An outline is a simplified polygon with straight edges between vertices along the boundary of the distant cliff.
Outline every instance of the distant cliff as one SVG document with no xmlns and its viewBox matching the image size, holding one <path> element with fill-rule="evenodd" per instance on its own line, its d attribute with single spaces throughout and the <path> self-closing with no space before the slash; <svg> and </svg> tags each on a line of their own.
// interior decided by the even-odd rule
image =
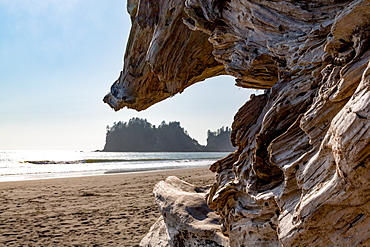
<svg viewBox="0 0 370 247">
<path fill-rule="evenodd" d="M 112 127 L 107 126 L 106 141 L 103 151 L 112 152 L 203 152 L 207 151 L 211 152 L 220 151 L 226 152 L 236 150 L 231 146 L 230 137 L 231 130 L 227 127 L 223 127 L 216 131 L 217 132 L 208 131 L 207 145 L 205 146 L 200 145 L 197 140 L 191 138 L 184 128 L 182 128 L 179 122 L 171 122 L 167 123 L 163 122 L 157 127 L 148 122 L 146 119 L 133 118 L 126 122 L 122 122 L 114 123 Z"/>
</svg>

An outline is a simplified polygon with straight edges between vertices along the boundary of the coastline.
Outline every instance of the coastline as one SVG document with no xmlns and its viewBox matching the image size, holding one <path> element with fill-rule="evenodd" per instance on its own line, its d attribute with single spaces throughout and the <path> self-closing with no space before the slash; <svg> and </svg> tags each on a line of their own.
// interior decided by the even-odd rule
<svg viewBox="0 0 370 247">
<path fill-rule="evenodd" d="M 19 175 L 14 175 L 11 177 L 0 177 L 0 185 L 3 183 L 17 183 L 25 181 L 49 180 L 74 178 L 76 179 L 84 177 L 108 176 L 110 175 L 131 174 L 137 174 L 149 172 L 160 172 L 165 171 L 190 169 L 203 168 L 209 168 L 210 165 L 198 166 L 187 166 L 182 166 L 175 167 L 155 168 L 151 169 L 141 168 L 125 170 L 120 170 L 120 169 L 108 171 L 99 171 L 81 172 L 69 173 L 55 173 L 35 174 L 31 176 Z"/>
<path fill-rule="evenodd" d="M 117 173 L 93 176 L 72 177 L 4 182 L 0 182 L 0 233 L 0 244 L 9 245 L 17 245 L 42 246 L 46 245 L 59 246 L 137 246 L 152 225 L 160 215 L 155 204 L 152 190 L 154 185 L 169 176 L 176 176 L 185 181 L 199 186 L 213 184 L 216 176 L 206 167 L 191 168 L 124 173 Z"/>
<path fill-rule="evenodd" d="M 0 182 L 5 182 L 41 179 L 73 177 L 78 177 L 102 175 L 106 173 L 115 173 L 138 172 L 154 170 L 180 169 L 184 168 L 201 167 L 206 167 L 229 154 L 220 152 L 186 152 L 166 153 L 162 152 L 152 153 L 142 153 L 122 152 L 118 153 L 96 152 L 86 151 L 88 152 L 82 152 L 75 150 L 39 150 L 35 151 L 19 150 L 21 151 L 14 150 L 12 151 L 1 151 L 0 164 Z"/>
</svg>

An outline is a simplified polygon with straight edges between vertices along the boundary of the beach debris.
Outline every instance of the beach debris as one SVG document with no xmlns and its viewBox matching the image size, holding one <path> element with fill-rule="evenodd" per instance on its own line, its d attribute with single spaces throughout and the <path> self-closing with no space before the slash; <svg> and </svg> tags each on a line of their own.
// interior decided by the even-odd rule
<svg viewBox="0 0 370 247">
<path fill-rule="evenodd" d="M 142 110 L 183 90 L 194 83 L 219 74 L 226 74 L 236 77 L 236 86 L 264 90 L 260 95 L 251 97 L 239 110 L 235 116 L 231 136 L 232 142 L 239 149 L 212 165 L 211 170 L 217 174 L 216 181 L 207 197 L 207 203 L 221 218 L 222 233 L 228 237 L 230 246 L 370 246 L 369 224 L 370 190 L 370 62 L 370 0 L 316 1 L 302 1 L 232 0 L 228 1 L 200 0 L 136 1 L 128 1 L 128 7 L 133 23 L 121 75 L 104 99 L 115 111 L 125 107 Z M 187 228 L 177 228 L 172 226 L 168 228 L 170 242 L 176 240 L 171 236 L 178 236 L 183 242 L 189 232 Z M 167 227 L 171 220 L 172 214 L 163 214 L 163 220 Z M 173 199 L 172 208 L 180 207 L 181 201 Z M 192 231 L 190 239 L 196 240 L 195 232 L 201 236 L 206 233 Z M 171 210 L 163 199 L 162 211 Z M 169 185 L 163 184 L 163 188 L 173 191 Z M 227 94 L 221 104 L 227 104 Z M 158 195 L 167 195 L 163 189 Z"/>
<path fill-rule="evenodd" d="M 85 197 L 88 196 L 100 196 L 100 194 L 92 191 L 81 191 L 81 196 Z"/>
<path fill-rule="evenodd" d="M 170 176 L 165 180 L 160 182 L 155 186 L 153 191 L 161 216 L 153 226 L 147 235 L 141 241 L 140 246 L 148 247 L 153 246 L 163 247 L 168 246 L 228 246 L 228 239 L 222 235 L 219 223 L 220 218 L 207 205 L 205 199 L 206 193 L 196 191 L 203 191 L 202 189 L 181 180 L 174 176 Z"/>
</svg>

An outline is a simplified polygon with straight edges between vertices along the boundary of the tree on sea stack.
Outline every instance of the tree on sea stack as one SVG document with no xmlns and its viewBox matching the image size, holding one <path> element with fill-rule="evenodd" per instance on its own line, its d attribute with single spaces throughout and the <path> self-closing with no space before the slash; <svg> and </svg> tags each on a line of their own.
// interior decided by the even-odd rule
<svg viewBox="0 0 370 247">
<path fill-rule="evenodd" d="M 207 139 L 207 146 L 203 146 L 198 143 L 198 141 L 190 137 L 186 130 L 181 126 L 179 122 L 169 122 L 168 124 L 164 121 L 157 127 L 148 122 L 146 119 L 133 118 L 126 122 L 115 122 L 111 127 L 107 126 L 106 141 L 103 151 L 120 152 L 188 152 L 221 151 L 229 151 L 234 149 L 229 139 L 231 130 L 222 128 L 214 132 L 209 131 L 209 136 Z"/>
</svg>

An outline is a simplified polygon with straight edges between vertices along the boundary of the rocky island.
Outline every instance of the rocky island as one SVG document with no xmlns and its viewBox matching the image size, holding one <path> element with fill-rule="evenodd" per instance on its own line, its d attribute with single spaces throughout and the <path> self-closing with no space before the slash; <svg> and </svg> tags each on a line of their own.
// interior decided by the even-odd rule
<svg viewBox="0 0 370 247">
<path fill-rule="evenodd" d="M 180 122 L 173 121 L 168 123 L 168 124 L 164 121 L 158 126 L 153 125 L 145 119 L 133 118 L 126 122 L 115 122 L 111 127 L 107 126 L 106 140 L 103 152 L 229 152 L 235 150 L 230 141 L 230 129 L 222 127 L 215 132 L 208 130 L 206 144 L 205 146 L 199 144 L 197 140 L 191 138 L 185 129 L 181 127 Z"/>
<path fill-rule="evenodd" d="M 169 0 L 165 1 L 129 0 L 127 8 L 132 20 L 132 27 L 124 60 L 123 70 L 104 101 L 117 111 L 125 107 L 141 110 L 182 91 L 192 84 L 217 75 L 226 74 L 236 77 L 236 87 L 265 89 L 264 94 L 252 97 L 236 113 L 232 127 L 231 140 L 237 150 L 214 164 L 209 168 L 216 174 L 215 183 L 208 191 L 194 187 L 173 177 L 156 185 L 154 193 L 162 216 L 143 240 L 141 246 L 370 246 L 370 77 L 370 0 L 315 1 L 235 0 L 222 1 L 210 0 Z"/>
</svg>

